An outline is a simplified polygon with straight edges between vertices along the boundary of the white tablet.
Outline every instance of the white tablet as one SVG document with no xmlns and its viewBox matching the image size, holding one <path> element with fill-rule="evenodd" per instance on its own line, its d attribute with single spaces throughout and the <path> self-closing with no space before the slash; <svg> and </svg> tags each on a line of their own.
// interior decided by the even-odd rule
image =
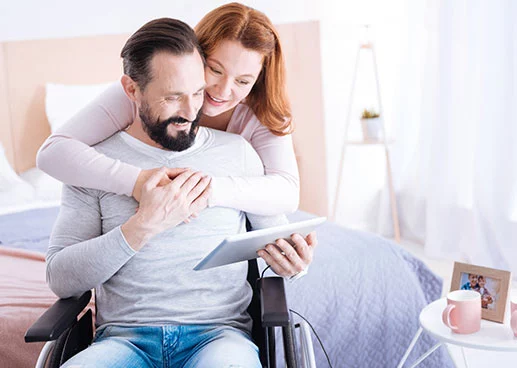
<svg viewBox="0 0 517 368">
<path fill-rule="evenodd" d="M 298 233 L 305 237 L 317 227 L 326 221 L 325 216 L 312 219 L 288 224 L 234 235 L 228 237 L 224 240 L 213 250 L 199 262 L 195 265 L 194 270 L 202 270 L 233 263 L 258 258 L 257 251 L 264 248 L 268 244 L 273 243 L 280 238 L 290 238 L 291 234 Z"/>
</svg>

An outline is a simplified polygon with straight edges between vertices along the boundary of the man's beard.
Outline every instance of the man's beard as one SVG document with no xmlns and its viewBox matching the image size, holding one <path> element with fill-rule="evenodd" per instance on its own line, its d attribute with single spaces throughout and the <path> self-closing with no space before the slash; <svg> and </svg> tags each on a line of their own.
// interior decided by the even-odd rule
<svg viewBox="0 0 517 368">
<path fill-rule="evenodd" d="M 201 115 L 201 109 L 198 113 L 195 119 L 191 123 L 191 127 L 189 131 L 176 131 L 176 137 L 172 137 L 168 132 L 168 125 L 175 123 L 187 123 L 190 121 L 178 116 L 174 116 L 160 122 L 159 118 L 154 122 L 152 122 L 151 112 L 148 104 L 143 103 L 139 113 L 144 130 L 151 139 L 160 145 L 165 149 L 179 152 L 187 149 L 193 145 L 196 136 L 198 123 Z"/>
</svg>

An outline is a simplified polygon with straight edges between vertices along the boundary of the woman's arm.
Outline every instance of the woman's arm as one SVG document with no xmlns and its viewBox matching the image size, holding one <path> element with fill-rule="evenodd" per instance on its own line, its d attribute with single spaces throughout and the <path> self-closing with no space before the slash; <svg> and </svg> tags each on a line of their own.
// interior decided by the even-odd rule
<svg viewBox="0 0 517 368">
<path fill-rule="evenodd" d="M 299 200 L 299 178 L 297 164 L 294 152 L 291 135 L 277 136 L 273 134 L 255 119 L 249 120 L 245 129 L 241 134 L 248 140 L 259 155 L 264 165 L 265 176 L 257 177 L 216 177 L 212 179 L 212 196 L 209 201 L 209 206 L 221 206 L 235 208 L 250 213 L 261 215 L 274 215 L 294 212 L 298 208 Z M 252 130 L 251 137 L 247 136 L 246 131 L 251 131 L 249 124 L 259 124 Z"/>
<path fill-rule="evenodd" d="M 136 113 L 136 107 L 126 95 L 120 82 L 114 84 L 78 113 L 46 140 L 38 152 L 37 159 L 37 166 L 46 173 L 67 184 L 77 186 L 96 189 L 131 196 L 141 169 L 118 160 L 112 159 L 98 152 L 90 146 L 100 142 L 106 139 L 119 131 L 124 130 L 134 120 Z"/>
<path fill-rule="evenodd" d="M 142 169 L 98 153 L 91 145 L 95 144 L 126 128 L 136 117 L 136 108 L 126 95 L 120 83 L 115 83 L 85 108 L 78 113 L 65 125 L 48 138 L 38 152 L 37 161 L 38 167 L 50 175 L 67 184 L 77 186 L 102 190 L 130 196 L 138 191 L 140 183 L 136 184 Z M 280 137 L 274 135 L 255 118 L 241 123 L 245 130 L 242 135 L 248 140 L 259 155 L 264 165 L 266 175 L 262 177 L 217 177 L 212 180 L 212 195 L 209 202 L 211 206 L 223 206 L 233 208 L 260 215 L 274 215 L 292 212 L 297 209 L 299 201 L 299 179 L 297 165 L 290 135 Z"/>
</svg>

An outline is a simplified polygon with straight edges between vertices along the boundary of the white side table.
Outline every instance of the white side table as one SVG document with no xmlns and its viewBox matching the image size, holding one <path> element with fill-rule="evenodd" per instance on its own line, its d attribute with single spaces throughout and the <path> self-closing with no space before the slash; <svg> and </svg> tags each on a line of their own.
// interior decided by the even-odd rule
<svg viewBox="0 0 517 368">
<path fill-rule="evenodd" d="M 422 310 L 419 317 L 420 328 L 415 335 L 397 368 L 402 368 L 408 357 L 418 340 L 422 332 L 426 332 L 438 340 L 439 342 L 415 361 L 411 367 L 414 368 L 429 356 L 434 351 L 444 344 L 451 344 L 460 346 L 462 351 L 465 366 L 468 367 L 463 347 L 475 349 L 496 351 L 517 352 L 517 338 L 515 338 L 509 325 L 497 323 L 485 320 L 481 320 L 481 330 L 475 333 L 465 335 L 452 333 L 450 329 L 443 324 L 442 319 L 442 313 L 448 303 L 445 297 L 431 303 Z"/>
</svg>

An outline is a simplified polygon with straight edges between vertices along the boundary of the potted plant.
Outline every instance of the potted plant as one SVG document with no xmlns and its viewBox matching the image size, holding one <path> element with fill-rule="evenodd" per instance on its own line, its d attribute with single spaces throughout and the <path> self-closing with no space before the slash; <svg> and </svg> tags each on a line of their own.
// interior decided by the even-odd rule
<svg viewBox="0 0 517 368">
<path fill-rule="evenodd" d="M 361 121 L 364 139 L 365 140 L 377 140 L 381 139 L 382 131 L 381 123 L 380 118 L 380 114 L 373 109 L 364 109 L 361 117 Z"/>
</svg>

